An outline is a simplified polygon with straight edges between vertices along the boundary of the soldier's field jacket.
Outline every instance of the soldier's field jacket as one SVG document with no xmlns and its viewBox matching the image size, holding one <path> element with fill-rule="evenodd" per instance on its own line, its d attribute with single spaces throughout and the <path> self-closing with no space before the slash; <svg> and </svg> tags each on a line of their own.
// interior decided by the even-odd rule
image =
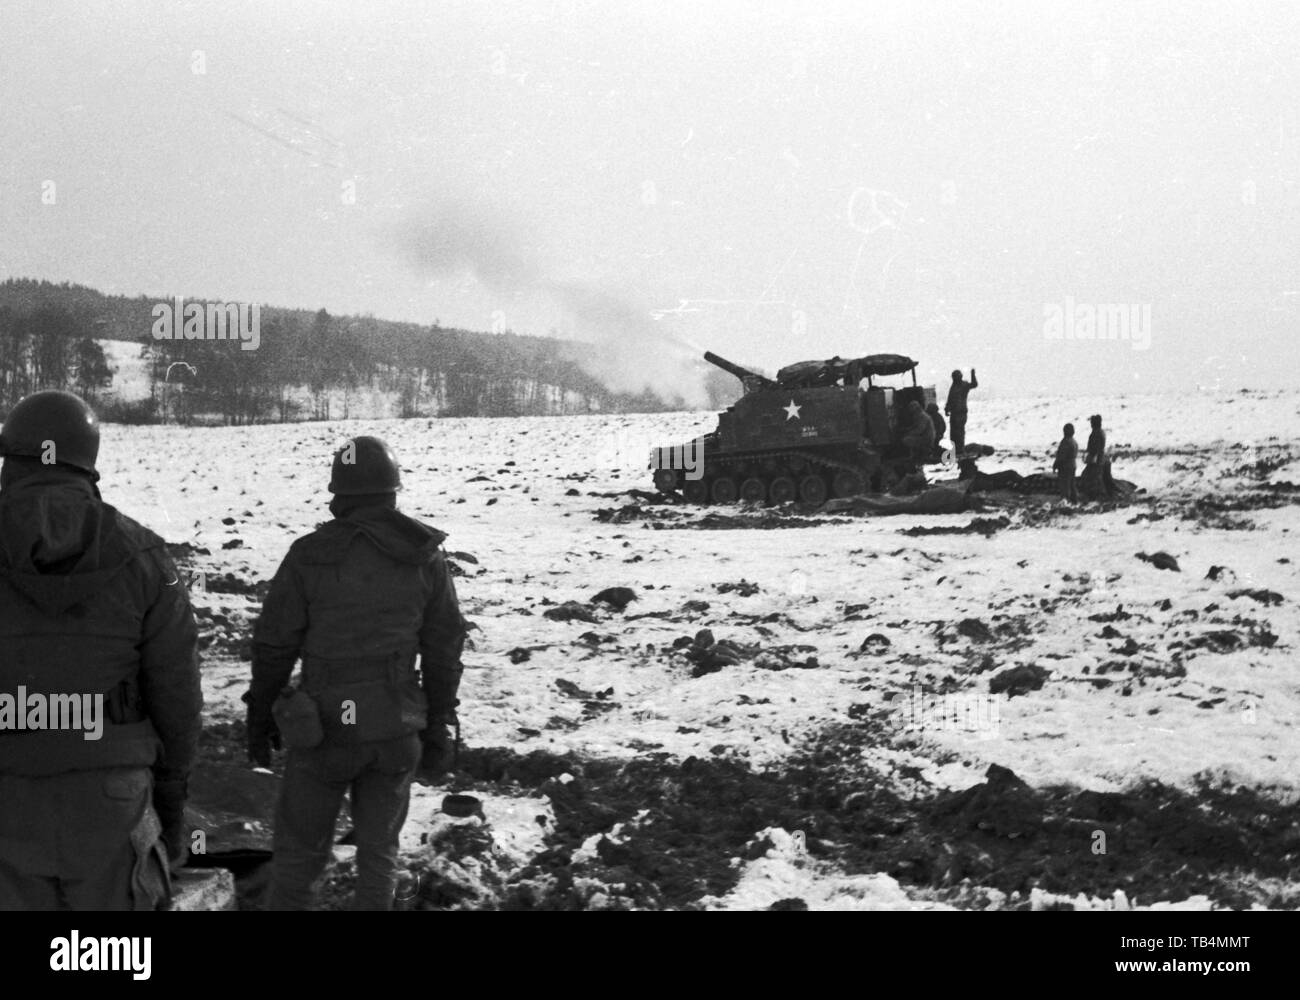
<svg viewBox="0 0 1300 1000">
<path fill-rule="evenodd" d="M 466 629 L 441 544 L 445 534 L 391 508 L 372 506 L 352 511 L 294 542 L 275 575 L 254 632 L 254 660 L 250 701 L 264 711 L 290 680 L 295 662 L 301 657 L 303 686 L 317 702 L 327 741 L 347 743 L 389 739 L 424 730 L 428 721 L 439 721 L 455 708 Z M 414 666 L 417 653 L 421 659 L 418 678 Z"/>
<path fill-rule="evenodd" d="M 35 776 L 106 767 L 152 767 L 159 781 L 185 780 L 195 758 L 201 725 L 202 698 L 197 653 L 197 631 L 186 587 L 160 538 L 102 501 L 89 478 L 52 466 L 0 489 L 0 773 Z M 104 716 L 98 738 L 89 738 L 96 695 Z"/>
</svg>

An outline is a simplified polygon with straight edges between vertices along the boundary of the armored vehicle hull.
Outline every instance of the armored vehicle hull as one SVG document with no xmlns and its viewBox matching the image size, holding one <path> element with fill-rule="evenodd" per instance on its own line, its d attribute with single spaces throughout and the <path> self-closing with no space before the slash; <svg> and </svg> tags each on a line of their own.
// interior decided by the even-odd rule
<svg viewBox="0 0 1300 1000">
<path fill-rule="evenodd" d="M 717 429 L 693 441 L 652 449 L 651 464 L 656 489 L 699 503 L 768 502 L 776 505 L 796 500 L 818 504 L 833 496 L 847 496 L 884 490 L 934 455 L 918 458 L 903 440 L 909 429 L 911 401 L 920 402 L 922 410 L 935 400 L 935 388 L 916 385 L 914 361 L 898 355 L 876 355 L 850 361 L 806 362 L 784 368 L 774 381 L 707 353 L 704 357 L 740 378 L 746 393 L 719 416 Z M 901 388 L 876 387 L 875 376 L 911 373 L 912 385 Z"/>
</svg>

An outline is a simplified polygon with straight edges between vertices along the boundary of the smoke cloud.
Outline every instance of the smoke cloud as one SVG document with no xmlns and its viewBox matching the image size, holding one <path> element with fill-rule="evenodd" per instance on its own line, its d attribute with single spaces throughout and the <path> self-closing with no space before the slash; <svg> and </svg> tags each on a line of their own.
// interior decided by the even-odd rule
<svg viewBox="0 0 1300 1000">
<path fill-rule="evenodd" d="M 571 322 L 575 335 L 585 343 L 572 357 L 585 371 L 614 391 L 634 393 L 650 391 L 669 403 L 676 402 L 684 408 L 705 408 L 708 404 L 698 348 L 663 330 L 626 292 L 551 275 L 537 262 L 537 254 L 528 252 L 513 229 L 488 210 L 462 202 L 448 201 L 436 204 L 397 230 L 395 245 L 400 258 L 419 273 L 431 277 L 454 277 L 466 274 L 502 298 L 521 295 L 545 297 L 557 306 Z"/>
</svg>

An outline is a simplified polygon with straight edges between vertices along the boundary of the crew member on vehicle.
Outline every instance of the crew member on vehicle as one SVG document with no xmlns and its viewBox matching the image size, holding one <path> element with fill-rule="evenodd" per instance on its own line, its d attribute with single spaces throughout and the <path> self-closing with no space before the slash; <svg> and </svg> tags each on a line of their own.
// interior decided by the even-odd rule
<svg viewBox="0 0 1300 1000">
<path fill-rule="evenodd" d="M 903 442 L 907 447 L 914 464 L 918 467 L 931 460 L 935 442 L 935 428 L 930 416 L 925 411 L 919 401 L 912 399 L 909 404 L 908 411 L 911 422 L 910 429 L 903 435 Z"/>
<path fill-rule="evenodd" d="M 938 461 L 942 453 L 941 442 L 947 430 L 947 425 L 938 408 L 937 403 L 932 402 L 927 405 L 926 410 L 934 426 L 934 447 L 931 460 Z"/>
<path fill-rule="evenodd" d="M 978 387 L 975 369 L 971 368 L 970 382 L 964 381 L 960 370 L 953 370 L 952 375 L 952 383 L 946 400 L 945 411 L 950 417 L 950 435 L 956 455 L 959 459 L 965 447 L 965 429 L 967 417 L 967 397 L 970 391 Z"/>
</svg>

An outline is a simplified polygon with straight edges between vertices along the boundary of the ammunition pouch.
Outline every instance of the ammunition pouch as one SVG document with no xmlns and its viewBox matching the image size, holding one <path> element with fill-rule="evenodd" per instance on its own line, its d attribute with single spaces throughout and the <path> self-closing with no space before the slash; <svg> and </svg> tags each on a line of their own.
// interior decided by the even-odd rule
<svg viewBox="0 0 1300 1000">
<path fill-rule="evenodd" d="M 427 701 L 415 667 L 415 653 L 399 652 L 384 657 L 329 660 L 313 657 L 303 657 L 304 687 L 316 701 L 325 738 L 338 742 L 349 743 L 389 740 L 425 730 L 428 719 Z"/>
</svg>

